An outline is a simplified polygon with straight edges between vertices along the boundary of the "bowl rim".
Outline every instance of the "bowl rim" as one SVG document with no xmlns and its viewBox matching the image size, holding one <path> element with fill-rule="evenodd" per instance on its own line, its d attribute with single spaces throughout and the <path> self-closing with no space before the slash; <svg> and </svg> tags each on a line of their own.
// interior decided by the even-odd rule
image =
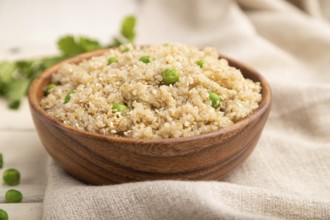
<svg viewBox="0 0 330 220">
<path fill-rule="evenodd" d="M 155 144 L 159 143 L 164 144 L 169 144 L 187 142 L 192 142 L 198 140 L 211 138 L 226 134 L 246 126 L 252 121 L 260 117 L 267 109 L 271 107 L 271 102 L 272 92 L 269 84 L 261 74 L 249 66 L 225 55 L 219 53 L 219 59 L 223 58 L 227 60 L 230 66 L 232 66 L 240 70 L 245 78 L 248 78 L 256 82 L 260 82 L 261 88 L 262 99 L 258 107 L 251 114 L 230 126 L 208 133 L 185 137 L 153 139 L 154 138 L 145 139 L 141 139 L 107 135 L 77 129 L 66 124 L 50 116 L 40 105 L 40 99 L 38 99 L 38 93 L 43 92 L 44 87 L 42 86 L 43 82 L 47 79 L 63 65 L 67 63 L 78 63 L 85 59 L 95 56 L 99 56 L 110 50 L 117 49 L 115 48 L 105 48 L 77 55 L 73 57 L 64 60 L 52 66 L 44 71 L 32 81 L 28 91 L 28 99 L 31 110 L 33 109 L 47 119 L 55 126 L 74 133 L 78 135 L 87 136 L 94 139 L 105 140 L 109 142 L 115 142 L 123 144 L 127 143 L 150 144 Z M 254 79 L 245 76 L 250 74 Z"/>
</svg>

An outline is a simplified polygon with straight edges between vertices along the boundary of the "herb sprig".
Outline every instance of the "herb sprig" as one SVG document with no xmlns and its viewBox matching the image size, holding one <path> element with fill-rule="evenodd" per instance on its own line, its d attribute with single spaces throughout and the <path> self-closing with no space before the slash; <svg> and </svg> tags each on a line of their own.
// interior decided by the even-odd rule
<svg viewBox="0 0 330 220">
<path fill-rule="evenodd" d="M 124 18 L 121 24 L 120 33 L 118 36 L 114 37 L 111 43 L 103 46 L 99 41 L 83 36 L 75 37 L 71 35 L 67 35 L 60 38 L 57 43 L 58 48 L 60 52 L 60 55 L 54 56 L 49 56 L 36 59 L 19 60 L 14 62 L 6 61 L 0 61 L 0 96 L 6 99 L 9 108 L 14 109 L 18 109 L 22 99 L 27 93 L 29 86 L 33 79 L 37 77 L 42 72 L 49 67 L 67 58 L 74 56 L 78 54 L 103 48 L 119 46 L 119 45 L 133 42 L 136 36 L 135 28 L 136 24 L 136 18 L 131 15 Z"/>
</svg>

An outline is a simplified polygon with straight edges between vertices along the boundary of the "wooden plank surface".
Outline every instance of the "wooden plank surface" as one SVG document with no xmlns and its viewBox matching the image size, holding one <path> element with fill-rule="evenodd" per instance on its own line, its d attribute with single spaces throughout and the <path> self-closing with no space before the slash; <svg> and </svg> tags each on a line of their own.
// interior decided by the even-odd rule
<svg viewBox="0 0 330 220">
<path fill-rule="evenodd" d="M 6 211 L 8 214 L 9 220 L 21 220 L 26 219 L 37 220 L 42 218 L 42 204 L 41 202 L 37 202 L 35 203 L 29 203 L 9 204 L 5 204 L 1 203 L 0 206 L 0 208 L 6 210 Z"/>
<path fill-rule="evenodd" d="M 0 60 L 15 60 L 25 58 L 30 58 L 56 54 L 58 53 L 56 42 L 59 37 L 67 34 L 80 35 L 85 35 L 99 40 L 104 43 L 108 43 L 118 31 L 121 20 L 125 15 L 131 14 L 136 11 L 136 1 L 132 0 L 125 0 L 121 1 L 111 0 L 86 1 L 74 0 L 42 1 L 44 0 L 31 0 L 26 4 L 19 0 L 0 0 Z M 0 97 L 0 152 L 4 157 L 4 166 L 0 171 L 0 208 L 6 210 L 9 214 L 10 220 L 21 219 L 30 220 L 41 219 L 42 215 L 42 202 L 46 186 L 47 177 L 46 172 L 47 160 L 48 156 L 41 144 L 39 139 L 35 131 L 31 117 L 27 100 L 23 100 L 21 108 L 17 111 L 13 111 L 8 109 L 4 100 Z M 22 178 L 20 184 L 16 187 L 8 187 L 2 183 L 2 172 L 7 168 L 17 168 L 21 173 Z M 23 194 L 24 198 L 22 202 L 17 204 L 8 204 L 4 203 L 4 194 L 10 188 L 14 188 L 20 190 Z"/>
</svg>

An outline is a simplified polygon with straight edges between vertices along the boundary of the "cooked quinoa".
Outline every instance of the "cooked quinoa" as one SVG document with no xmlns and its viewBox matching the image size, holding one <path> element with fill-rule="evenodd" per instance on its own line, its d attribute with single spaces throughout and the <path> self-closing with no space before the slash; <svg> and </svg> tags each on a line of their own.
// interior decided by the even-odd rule
<svg viewBox="0 0 330 220">
<path fill-rule="evenodd" d="M 136 138 L 167 138 L 184 137 L 212 132 L 231 125 L 252 113 L 257 107 L 262 98 L 260 83 L 244 78 L 240 70 L 228 65 L 227 60 L 218 58 L 220 54 L 213 48 L 206 48 L 202 50 L 192 47 L 179 44 L 165 44 L 145 47 L 129 45 L 123 45 L 115 49 L 110 49 L 101 56 L 96 56 L 76 64 L 64 64 L 52 77 L 52 84 L 47 87 L 47 91 L 41 102 L 41 106 L 49 115 L 66 124 L 81 130 L 108 135 Z"/>
</svg>

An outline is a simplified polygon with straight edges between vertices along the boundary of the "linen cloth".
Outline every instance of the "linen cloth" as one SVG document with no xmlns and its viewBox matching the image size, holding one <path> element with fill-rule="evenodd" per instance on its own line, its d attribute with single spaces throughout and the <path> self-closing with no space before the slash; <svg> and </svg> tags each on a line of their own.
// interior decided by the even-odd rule
<svg viewBox="0 0 330 220">
<path fill-rule="evenodd" d="M 330 219 L 330 83 L 330 26 L 325 21 L 306 15 L 285 1 L 247 0 L 234 1 L 198 0 L 185 1 L 165 0 L 158 1 L 148 0 L 142 2 L 138 14 L 138 43 L 161 43 L 175 41 L 202 47 L 207 46 L 214 46 L 222 53 L 241 61 L 258 70 L 270 83 L 273 93 L 273 105 L 267 124 L 256 148 L 249 158 L 237 169 L 222 181 L 153 181 L 104 186 L 89 186 L 68 175 L 64 170 L 50 159 L 48 166 L 48 183 L 44 200 L 43 219 L 213 219 Z"/>
</svg>

